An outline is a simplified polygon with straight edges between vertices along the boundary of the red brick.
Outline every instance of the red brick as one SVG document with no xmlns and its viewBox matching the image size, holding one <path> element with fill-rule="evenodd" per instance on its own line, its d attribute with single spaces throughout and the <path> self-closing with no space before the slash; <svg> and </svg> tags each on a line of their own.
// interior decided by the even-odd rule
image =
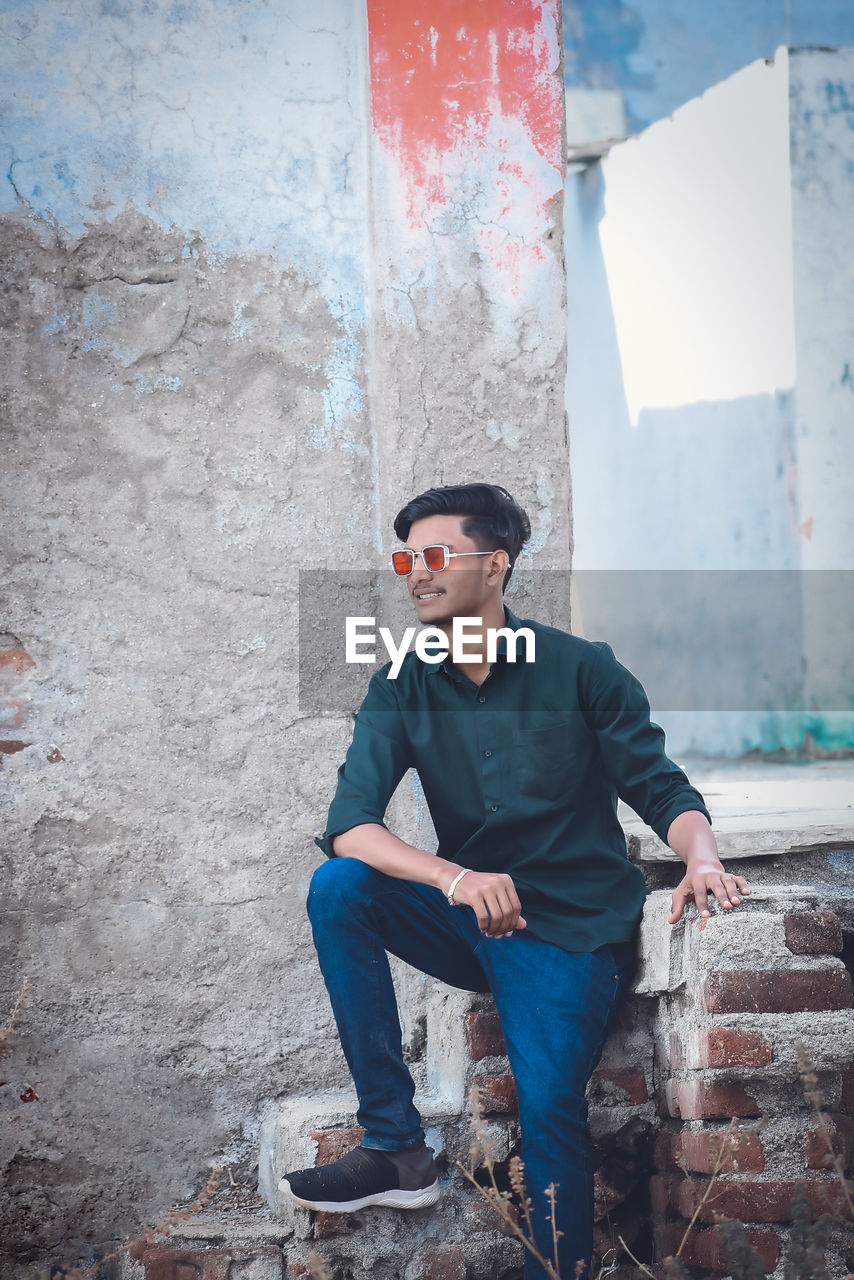
<svg viewBox="0 0 854 1280">
<path fill-rule="evenodd" d="M 0 739 L 0 754 L 11 755 L 23 750 L 31 744 L 20 740 Z"/>
<path fill-rule="evenodd" d="M 679 1133 L 660 1132 L 656 1139 L 652 1161 L 658 1169 L 668 1170 L 685 1169 L 691 1172 L 712 1173 L 718 1155 L 723 1152 L 724 1156 L 719 1172 L 761 1172 L 765 1166 L 765 1157 L 761 1139 L 757 1134 L 723 1130 L 709 1130 L 698 1133 L 686 1132 Z"/>
<path fill-rule="evenodd" d="M 254 1248 L 217 1248 L 184 1250 L 162 1245 L 148 1245 L 131 1250 L 132 1255 L 142 1266 L 146 1280 L 229 1280 L 239 1271 L 244 1274 L 254 1261 L 264 1260 L 266 1274 L 282 1276 L 283 1262 L 280 1250 L 274 1246 L 261 1246 Z"/>
<path fill-rule="evenodd" d="M 785 1222 L 789 1220 L 789 1205 L 797 1190 L 795 1181 L 716 1180 L 710 1198 L 699 1211 L 699 1221 L 712 1222 L 716 1213 L 746 1222 Z M 808 1198 L 816 1213 L 841 1213 L 844 1206 L 843 1192 L 836 1179 L 824 1181 L 807 1180 L 803 1183 Z M 682 1179 L 671 1186 L 670 1203 L 684 1218 L 691 1218 L 709 1184 L 709 1180 Z"/>
<path fill-rule="evenodd" d="M 415 1254 L 407 1270 L 407 1280 L 466 1280 L 467 1268 L 464 1254 L 458 1246 L 444 1246 L 433 1244 L 424 1248 Z"/>
<path fill-rule="evenodd" d="M 680 1135 L 667 1130 L 659 1130 L 655 1137 L 652 1159 L 653 1167 L 658 1170 L 671 1171 L 678 1168 L 675 1158 L 676 1143 Z"/>
<path fill-rule="evenodd" d="M 817 1127 L 808 1132 L 806 1138 L 807 1167 L 811 1169 L 829 1168 L 834 1157 L 841 1156 L 843 1160 L 843 1167 L 846 1172 L 854 1167 L 854 1119 L 846 1115 L 835 1112 L 830 1114 L 831 1125 L 825 1130 Z M 832 1156 L 828 1148 L 828 1137 L 833 1150 Z"/>
<path fill-rule="evenodd" d="M 757 1134 L 717 1129 L 697 1133 L 660 1131 L 656 1138 L 653 1153 L 653 1164 L 657 1169 L 671 1172 L 682 1169 L 692 1172 L 711 1173 L 722 1147 L 725 1154 L 719 1172 L 761 1172 L 765 1166 L 765 1156 L 761 1140 Z"/>
<path fill-rule="evenodd" d="M 681 1070 L 685 1064 L 683 1039 L 676 1033 L 671 1032 L 668 1037 L 669 1057 L 671 1068 L 674 1070 Z"/>
<path fill-rule="evenodd" d="M 497 1012 L 493 1010 L 470 1011 L 466 1020 L 466 1034 L 472 1058 L 477 1062 L 487 1056 L 498 1055 L 506 1055 L 506 1047 L 500 1022 Z"/>
<path fill-rule="evenodd" d="M 722 1242 L 714 1229 L 693 1229 L 680 1256 L 687 1265 L 725 1273 L 729 1272 L 730 1268 Z M 747 1239 L 762 1257 L 766 1272 L 773 1271 L 779 1260 L 779 1242 L 775 1233 L 767 1231 L 747 1231 Z M 660 1259 L 675 1255 L 683 1239 L 684 1228 L 677 1225 L 666 1225 L 656 1229 L 656 1252 Z"/>
<path fill-rule="evenodd" d="M 717 1161 L 722 1160 L 718 1172 L 725 1173 L 742 1172 L 759 1173 L 765 1168 L 765 1155 L 761 1139 L 757 1133 L 740 1133 L 737 1129 L 731 1132 L 727 1130 L 714 1132 L 681 1133 L 679 1148 L 685 1167 L 693 1172 L 713 1172 Z"/>
<path fill-rule="evenodd" d="M 715 1027 L 701 1030 L 698 1034 L 696 1053 L 689 1064 L 696 1068 L 709 1068 L 739 1066 L 756 1067 L 767 1065 L 772 1059 L 772 1043 L 759 1032 L 738 1030 L 731 1028 Z"/>
<path fill-rule="evenodd" d="M 718 971 L 708 974 L 703 989 L 703 1004 L 706 1011 L 712 1013 L 756 1012 L 780 1013 L 803 1011 L 819 1011 L 852 1007 L 852 982 L 850 974 L 844 968 L 834 969 L 730 971 Z"/>
<path fill-rule="evenodd" d="M 354 1127 L 309 1132 L 309 1136 L 317 1145 L 317 1152 L 315 1160 L 315 1166 L 324 1166 L 338 1159 L 354 1148 L 360 1145 L 365 1132 L 362 1127 Z"/>
<path fill-rule="evenodd" d="M 35 662 L 23 648 L 17 647 L 6 649 L 0 649 L 0 670 L 7 669 L 13 670 L 17 676 L 22 676 L 35 667 Z"/>
<path fill-rule="evenodd" d="M 606 1068 L 598 1068 L 593 1074 L 592 1081 L 593 1096 L 599 1101 L 606 1101 L 610 1097 L 615 1101 L 634 1106 L 647 1101 L 648 1095 L 646 1080 L 643 1072 L 635 1068 Z M 608 1086 L 615 1086 L 621 1095 L 614 1098 L 614 1089 Z"/>
<path fill-rule="evenodd" d="M 698 1080 L 678 1081 L 671 1080 L 666 1083 L 665 1113 L 680 1119 L 729 1118 L 736 1116 L 757 1116 L 762 1113 L 759 1104 L 738 1083 L 710 1084 Z"/>
<path fill-rule="evenodd" d="M 353 1233 L 361 1227 L 361 1223 L 357 1215 L 352 1213 L 333 1213 L 321 1211 L 314 1211 L 314 1237 L 320 1239 Z"/>
<path fill-rule="evenodd" d="M 515 1113 L 518 1108 L 514 1077 L 510 1073 L 506 1074 L 477 1076 L 473 1082 L 478 1088 L 484 1114 L 498 1113 L 502 1114 Z"/>
<path fill-rule="evenodd" d="M 824 954 L 841 952 L 843 943 L 841 924 L 837 915 L 831 909 L 814 912 L 791 912 L 785 914 L 785 943 L 789 950 L 797 954 Z"/>
</svg>

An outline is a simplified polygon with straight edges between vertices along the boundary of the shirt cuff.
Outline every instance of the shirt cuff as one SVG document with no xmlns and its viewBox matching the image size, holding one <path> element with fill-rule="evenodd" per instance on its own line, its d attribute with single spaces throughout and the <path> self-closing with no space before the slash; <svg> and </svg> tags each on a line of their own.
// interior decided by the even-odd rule
<svg viewBox="0 0 854 1280">
<path fill-rule="evenodd" d="M 667 845 L 667 834 L 672 821 L 683 812 L 694 811 L 700 811 L 712 827 L 712 819 L 709 812 L 705 806 L 699 799 L 688 796 L 673 801 L 662 816 L 652 828 L 663 844 Z"/>
<path fill-rule="evenodd" d="M 314 838 L 314 842 L 321 851 L 329 858 L 337 856 L 332 849 L 332 842 L 334 835 L 339 833 L 335 833 L 332 835 L 325 835 Z"/>
</svg>

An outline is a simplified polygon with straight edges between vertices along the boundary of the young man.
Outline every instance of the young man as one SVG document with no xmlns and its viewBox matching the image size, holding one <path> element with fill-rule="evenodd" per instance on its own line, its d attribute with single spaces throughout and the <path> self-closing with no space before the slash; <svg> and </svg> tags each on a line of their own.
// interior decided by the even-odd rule
<svg viewBox="0 0 854 1280">
<path fill-rule="evenodd" d="M 501 597 L 530 528 L 528 518 L 502 487 L 480 483 L 432 489 L 406 504 L 393 525 L 406 549 L 393 555 L 394 570 L 405 578 L 419 621 L 444 633 L 451 649 L 454 618 L 470 618 L 466 651 L 432 663 L 410 652 L 393 681 L 386 665 L 374 675 L 359 714 L 320 846 L 330 859 L 313 876 L 307 904 L 319 960 L 359 1100 L 358 1121 L 366 1130 L 362 1145 L 330 1166 L 288 1173 L 283 1181 L 298 1205 L 347 1213 L 371 1204 L 411 1209 L 435 1203 L 439 1194 L 437 1171 L 413 1102 L 414 1085 L 402 1058 L 400 1025 L 386 951 L 453 986 L 494 994 L 518 1094 L 525 1175 L 539 1250 L 548 1258 L 553 1248 L 544 1188 L 554 1182 L 561 1274 L 571 1278 L 578 1259 L 590 1265 L 594 1187 L 584 1091 L 634 966 L 634 937 L 646 893 L 641 871 L 628 860 L 615 802 L 622 796 L 686 863 L 687 874 L 673 894 L 671 924 L 677 921 L 689 896 L 706 917 L 708 892 L 729 910 L 749 891 L 743 878 L 730 876 L 721 865 L 703 798 L 664 751 L 664 732 L 651 721 L 644 689 L 604 643 L 584 640 L 535 622 L 519 623 Z M 439 840 L 438 855 L 415 848 L 388 831 L 383 820 L 391 795 L 410 766 L 417 769 Z M 525 661 L 524 644 L 513 662 L 505 635 L 488 661 L 488 631 L 525 625 L 534 634 L 534 662 Z M 525 1280 L 540 1280 L 545 1271 L 528 1255 Z"/>
</svg>

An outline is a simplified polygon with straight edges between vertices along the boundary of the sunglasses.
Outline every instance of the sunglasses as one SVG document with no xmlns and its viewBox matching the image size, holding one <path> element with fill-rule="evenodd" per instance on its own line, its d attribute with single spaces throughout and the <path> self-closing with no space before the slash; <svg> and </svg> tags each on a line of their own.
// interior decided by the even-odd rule
<svg viewBox="0 0 854 1280">
<path fill-rule="evenodd" d="M 415 568 L 415 558 L 420 556 L 426 570 L 433 572 L 439 572 L 447 569 L 451 558 L 466 556 L 479 556 L 495 554 L 493 551 L 481 551 L 457 553 L 451 552 L 447 546 L 442 544 L 434 544 L 423 548 L 419 551 L 405 549 L 393 553 L 391 558 L 394 571 L 399 576 L 410 576 Z"/>
</svg>

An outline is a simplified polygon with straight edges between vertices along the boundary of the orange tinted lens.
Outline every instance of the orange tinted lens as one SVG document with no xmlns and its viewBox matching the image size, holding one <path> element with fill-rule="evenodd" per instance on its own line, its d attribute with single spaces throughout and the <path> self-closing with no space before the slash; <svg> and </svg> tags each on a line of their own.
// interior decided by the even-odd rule
<svg viewBox="0 0 854 1280">
<path fill-rule="evenodd" d="M 423 548 L 423 558 L 426 568 L 431 571 L 441 571 L 445 566 L 445 548 L 441 545 L 436 545 Z"/>
<path fill-rule="evenodd" d="M 393 553 L 392 557 L 393 567 L 395 571 L 398 575 L 406 576 L 412 571 L 413 565 L 413 552 L 406 550 Z"/>
</svg>

